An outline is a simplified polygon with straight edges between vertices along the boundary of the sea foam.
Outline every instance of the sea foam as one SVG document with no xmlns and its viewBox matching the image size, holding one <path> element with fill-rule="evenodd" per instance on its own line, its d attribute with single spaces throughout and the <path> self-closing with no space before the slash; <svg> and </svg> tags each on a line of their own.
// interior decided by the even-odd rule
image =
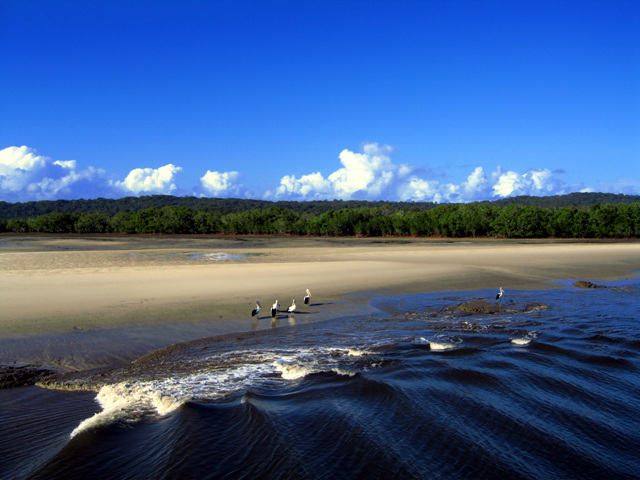
<svg viewBox="0 0 640 480">
<path fill-rule="evenodd" d="M 103 410 L 83 421 L 69 434 L 72 438 L 83 431 L 120 420 L 135 420 L 147 412 L 157 413 L 159 415 L 166 415 L 177 410 L 188 398 L 178 398 L 167 395 L 156 389 L 152 383 L 132 383 L 122 382 L 117 384 L 102 386 L 96 398 Z"/>
<path fill-rule="evenodd" d="M 443 351 L 452 349 L 457 348 L 457 344 L 450 341 L 444 341 L 448 339 L 444 339 L 436 341 L 427 339 L 423 337 L 420 337 L 419 342 L 420 343 L 428 344 L 431 350 L 438 351 Z"/>
<path fill-rule="evenodd" d="M 430 348 L 431 350 L 440 351 L 448 350 L 456 348 L 456 345 L 454 344 L 439 342 L 435 342 L 431 341 L 429 342 Z"/>
<path fill-rule="evenodd" d="M 369 352 L 356 348 L 319 348 L 313 349 L 274 350 L 258 352 L 242 351 L 227 352 L 190 361 L 184 364 L 186 369 L 185 374 L 169 376 L 152 381 L 132 381 L 103 385 L 96 398 L 103 410 L 82 421 L 71 433 L 72 438 L 82 431 L 119 421 L 134 422 L 146 415 L 168 415 L 190 400 L 214 400 L 223 398 L 261 384 L 271 383 L 275 381 L 288 381 L 301 379 L 310 374 L 326 371 L 332 371 L 342 375 L 353 375 L 355 369 L 350 358 L 366 356 Z"/>
<path fill-rule="evenodd" d="M 195 260 L 210 261 L 228 261 L 237 260 L 245 258 L 245 255 L 234 255 L 224 252 L 215 252 L 213 253 L 209 253 L 195 254 L 191 255 L 191 259 Z"/>
</svg>

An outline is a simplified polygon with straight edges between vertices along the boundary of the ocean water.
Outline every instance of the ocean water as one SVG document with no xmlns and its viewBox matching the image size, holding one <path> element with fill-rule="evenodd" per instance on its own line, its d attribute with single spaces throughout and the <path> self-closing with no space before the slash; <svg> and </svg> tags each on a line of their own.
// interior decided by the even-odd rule
<svg viewBox="0 0 640 480">
<path fill-rule="evenodd" d="M 476 298 L 494 302 L 495 290 L 375 297 L 364 312 L 312 323 L 295 322 L 282 313 L 279 327 L 219 336 L 183 343 L 148 354 L 126 367 L 102 375 L 82 374 L 64 383 L 70 389 L 80 382 L 95 389 L 95 393 L 27 387 L 0 390 L 0 478 L 12 479 L 494 479 L 640 479 L 640 284 L 637 279 L 607 283 L 607 289 L 582 290 L 565 283 L 547 290 L 523 291 L 507 290 L 497 315 L 464 315 L 445 308 Z M 539 301 L 550 308 L 524 308 Z"/>
</svg>

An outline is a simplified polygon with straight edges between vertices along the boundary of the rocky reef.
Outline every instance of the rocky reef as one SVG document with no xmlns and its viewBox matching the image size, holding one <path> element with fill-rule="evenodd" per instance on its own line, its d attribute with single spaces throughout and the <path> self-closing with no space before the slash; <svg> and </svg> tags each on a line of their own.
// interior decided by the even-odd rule
<svg viewBox="0 0 640 480">
<path fill-rule="evenodd" d="M 0 389 L 5 389 L 18 387 L 32 385 L 44 378 L 55 374 L 55 371 L 47 369 L 34 365 L 25 365 L 23 366 L 0 366 Z"/>
<path fill-rule="evenodd" d="M 589 281 L 580 280 L 575 282 L 571 285 L 577 288 L 589 289 L 602 288 L 607 288 L 606 286 L 593 283 Z"/>
<path fill-rule="evenodd" d="M 548 305 L 541 303 L 532 303 L 521 306 L 517 306 L 513 304 L 501 304 L 498 302 L 492 303 L 479 299 L 475 299 L 466 302 L 445 307 L 442 312 L 475 315 L 495 315 L 508 314 L 529 313 L 537 311 L 549 309 Z"/>
</svg>

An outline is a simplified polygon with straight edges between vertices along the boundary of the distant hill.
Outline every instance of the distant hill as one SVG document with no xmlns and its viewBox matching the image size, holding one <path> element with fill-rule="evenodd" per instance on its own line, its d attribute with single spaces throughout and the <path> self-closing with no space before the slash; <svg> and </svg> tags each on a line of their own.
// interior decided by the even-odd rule
<svg viewBox="0 0 640 480">
<path fill-rule="evenodd" d="M 203 210 L 216 211 L 222 213 L 237 212 L 274 207 L 279 207 L 292 210 L 299 213 L 320 214 L 330 210 L 348 208 L 390 206 L 398 208 L 423 209 L 433 208 L 437 203 L 426 202 L 410 203 L 406 202 L 364 201 L 355 200 L 307 201 L 302 202 L 288 201 L 279 201 L 275 202 L 262 200 L 228 198 L 182 197 L 166 195 L 154 195 L 150 196 L 128 197 L 117 199 L 100 198 L 87 200 L 83 199 L 73 200 L 38 201 L 19 203 L 0 202 L 0 218 L 8 220 L 33 218 L 52 213 L 100 213 L 112 215 L 121 212 L 134 212 L 153 207 L 160 208 L 168 206 L 185 207 L 195 210 Z"/>
<path fill-rule="evenodd" d="M 300 202 L 290 201 L 280 201 L 274 202 L 261 200 L 226 198 L 181 197 L 166 195 L 136 196 L 117 199 L 98 198 L 92 199 L 37 201 L 18 203 L 0 202 L 0 219 L 22 219 L 33 218 L 54 212 L 61 213 L 102 213 L 112 215 L 121 212 L 133 212 L 143 210 L 151 207 L 160 208 L 167 206 L 187 207 L 193 210 L 206 210 L 224 213 L 280 207 L 301 213 L 318 214 L 331 210 L 346 208 L 389 206 L 395 208 L 414 210 L 427 210 L 439 205 L 432 202 L 398 202 L 346 200 L 304 201 Z M 566 195 L 540 197 L 536 196 L 521 196 L 492 201 L 478 202 L 499 206 L 514 204 L 529 206 L 552 207 L 556 208 L 573 206 L 580 208 L 586 208 L 595 204 L 607 204 L 636 203 L 640 202 L 640 196 L 602 193 L 573 193 Z"/>
<path fill-rule="evenodd" d="M 480 203 L 487 203 L 497 206 L 504 206 L 514 204 L 526 206 L 536 206 L 548 208 L 551 207 L 555 208 L 568 207 L 586 208 L 596 204 L 604 205 L 607 204 L 628 204 L 640 202 L 640 195 L 631 195 L 604 193 L 595 193 L 573 193 L 564 195 L 550 196 L 520 196 L 501 199 L 493 201 L 479 202 Z"/>
</svg>

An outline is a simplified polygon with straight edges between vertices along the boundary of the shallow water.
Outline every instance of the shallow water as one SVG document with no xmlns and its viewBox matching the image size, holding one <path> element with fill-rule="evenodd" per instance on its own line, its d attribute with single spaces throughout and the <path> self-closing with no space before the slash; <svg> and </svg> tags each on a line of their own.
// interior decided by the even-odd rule
<svg viewBox="0 0 640 480">
<path fill-rule="evenodd" d="M 405 295 L 374 299 L 367 313 L 290 326 L 288 316 L 282 315 L 280 328 L 225 335 L 187 343 L 147 355 L 126 368 L 104 375 L 83 378 L 99 392 L 52 391 L 33 386 L 0 391 L 0 448 L 2 452 L 0 478 L 35 479 L 114 478 L 132 479 L 245 478 L 297 479 L 412 478 L 640 478 L 640 428 L 640 319 L 637 312 L 640 283 L 636 280 L 607 284 L 616 288 L 582 291 L 568 285 L 543 291 L 507 291 L 502 301 L 505 308 L 541 301 L 552 308 L 525 314 L 463 315 L 442 312 L 443 307 L 478 297 L 493 301 L 494 291 Z"/>
</svg>

